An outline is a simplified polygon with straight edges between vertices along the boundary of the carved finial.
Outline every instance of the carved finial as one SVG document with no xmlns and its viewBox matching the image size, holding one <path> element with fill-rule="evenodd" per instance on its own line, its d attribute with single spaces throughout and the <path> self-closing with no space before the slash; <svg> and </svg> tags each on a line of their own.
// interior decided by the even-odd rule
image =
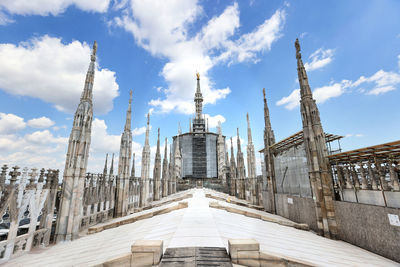
<svg viewBox="0 0 400 267">
<path fill-rule="evenodd" d="M 200 80 L 200 76 L 199 72 L 196 72 L 197 80 Z"/>
<path fill-rule="evenodd" d="M 114 163 L 114 154 L 113 152 L 112 157 L 110 169 L 110 173 L 109 174 L 110 176 L 113 175 L 113 169 L 114 165 L 113 167 Z"/>
<path fill-rule="evenodd" d="M 130 95 L 129 104 L 131 104 L 132 100 L 132 90 L 130 90 Z"/>
<path fill-rule="evenodd" d="M 93 45 L 91 57 L 91 61 L 94 62 L 96 59 L 97 46 L 97 42 L 95 41 Z"/>
<path fill-rule="evenodd" d="M 6 164 L 1 167 L 2 170 L 0 174 L 0 186 L 4 186 L 5 185 L 5 181 L 6 179 L 8 166 Z"/>
<path fill-rule="evenodd" d="M 10 184 L 13 185 L 14 185 L 16 181 L 18 176 L 22 174 L 19 171 L 18 173 L 18 169 L 21 167 L 15 166 L 11 168 L 13 168 L 13 171 L 10 171 L 9 174 L 11 176 L 10 180 Z"/>
<path fill-rule="evenodd" d="M 151 124 L 150 123 L 150 114 L 148 111 L 147 118 L 147 125 Z"/>
<path fill-rule="evenodd" d="M 40 183 L 44 181 L 44 176 L 45 170 L 43 167 L 40 171 L 40 173 L 38 181 Z"/>
<path fill-rule="evenodd" d="M 97 49 L 97 42 L 95 39 L 93 46 L 93 52 L 92 50 L 93 55 L 96 55 Z"/>
<path fill-rule="evenodd" d="M 103 174 L 106 175 L 107 173 L 107 169 L 108 157 L 108 153 L 106 153 L 105 166 L 104 164 Z"/>
<path fill-rule="evenodd" d="M 298 39 L 297 37 L 295 42 L 296 54 L 296 58 L 299 58 L 297 59 L 301 58 L 301 56 L 300 49 L 301 51 L 300 44 Z"/>
<path fill-rule="evenodd" d="M 29 183 L 32 187 L 34 185 L 36 178 L 37 174 L 37 170 L 36 168 L 32 168 L 30 173 L 28 174 L 30 177 L 29 181 L 31 182 Z"/>
</svg>

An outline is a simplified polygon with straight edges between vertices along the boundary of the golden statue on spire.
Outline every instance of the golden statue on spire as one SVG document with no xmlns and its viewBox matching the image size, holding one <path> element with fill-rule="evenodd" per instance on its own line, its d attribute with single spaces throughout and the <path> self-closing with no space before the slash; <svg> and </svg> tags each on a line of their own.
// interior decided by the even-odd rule
<svg viewBox="0 0 400 267">
<path fill-rule="evenodd" d="M 199 72 L 196 72 L 197 80 L 201 79 L 200 78 L 200 76 Z"/>
</svg>

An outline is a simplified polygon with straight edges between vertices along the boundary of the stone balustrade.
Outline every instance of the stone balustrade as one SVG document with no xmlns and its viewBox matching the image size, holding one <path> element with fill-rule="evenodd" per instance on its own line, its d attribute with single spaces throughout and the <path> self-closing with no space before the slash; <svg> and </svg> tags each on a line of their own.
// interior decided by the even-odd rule
<svg viewBox="0 0 400 267">
<path fill-rule="evenodd" d="M 33 247 L 41 245 L 46 246 L 50 243 L 51 228 L 53 223 L 53 217 L 58 184 L 59 170 L 33 169 L 24 168 L 20 171 L 18 166 L 13 167 L 9 170 L 9 166 L 5 165 L 1 168 L 0 179 L 0 224 L 1 228 L 0 235 L 0 264 L 5 262 L 12 258 L 27 252 Z"/>
</svg>

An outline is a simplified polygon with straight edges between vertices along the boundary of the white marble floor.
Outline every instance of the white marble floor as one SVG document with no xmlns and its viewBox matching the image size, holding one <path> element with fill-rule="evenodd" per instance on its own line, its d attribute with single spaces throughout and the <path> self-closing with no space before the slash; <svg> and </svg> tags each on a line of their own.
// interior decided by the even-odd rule
<svg viewBox="0 0 400 267">
<path fill-rule="evenodd" d="M 399 264 L 357 247 L 344 242 L 331 240 L 321 237 L 309 232 L 232 213 L 223 210 L 208 208 L 208 202 L 216 200 L 206 198 L 203 189 L 195 189 L 192 198 L 185 200 L 189 202 L 189 208 L 179 210 L 101 232 L 83 237 L 72 242 L 67 242 L 46 248 L 36 249 L 30 253 L 9 261 L 5 266 L 91 266 L 125 253 L 129 253 L 131 244 L 136 240 L 143 239 L 164 240 L 164 247 L 207 246 L 227 247 L 227 240 L 233 238 L 254 238 L 260 242 L 261 251 L 277 255 L 283 255 L 294 259 L 298 259 L 319 266 L 399 266 Z M 242 207 L 234 205 L 238 208 Z"/>
</svg>

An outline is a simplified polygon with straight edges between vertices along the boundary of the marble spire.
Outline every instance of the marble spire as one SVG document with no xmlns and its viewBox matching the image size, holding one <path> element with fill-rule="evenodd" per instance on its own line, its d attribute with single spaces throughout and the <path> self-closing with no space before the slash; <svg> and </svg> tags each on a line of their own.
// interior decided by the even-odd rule
<svg viewBox="0 0 400 267">
<path fill-rule="evenodd" d="M 337 227 L 333 196 L 333 187 L 332 178 L 329 165 L 325 135 L 320 118 L 319 111 L 310 88 L 306 71 L 302 61 L 301 56 L 299 40 L 297 38 L 295 42 L 297 65 L 298 76 L 300 87 L 300 108 L 302 120 L 304 144 L 306 152 L 310 180 L 313 192 L 316 210 L 317 223 L 319 234 L 329 238 L 337 238 Z"/>
<path fill-rule="evenodd" d="M 148 112 L 147 117 L 147 125 L 146 130 L 145 143 L 143 147 L 142 156 L 141 180 L 142 184 L 141 188 L 140 201 L 140 207 L 146 206 L 149 200 L 149 195 L 150 187 L 149 189 L 150 180 L 149 182 L 150 176 L 150 147 L 149 143 L 150 123 L 150 115 Z"/>
<path fill-rule="evenodd" d="M 168 140 L 169 139 L 165 138 L 165 143 L 164 156 L 162 170 L 162 197 L 164 197 L 168 196 L 168 191 L 169 177 L 168 154 L 167 150 L 168 144 Z"/>
<path fill-rule="evenodd" d="M 154 164 L 153 177 L 153 200 L 156 201 L 160 200 L 161 186 L 161 179 L 160 181 L 161 175 L 161 163 L 160 144 L 160 128 L 158 128 L 158 134 L 156 151 Z"/>
<path fill-rule="evenodd" d="M 196 73 L 197 81 L 197 86 L 194 100 L 195 104 L 196 114 L 196 119 L 198 119 L 198 120 L 202 118 L 202 106 L 203 98 L 200 87 L 200 74 L 198 73 Z"/>
<path fill-rule="evenodd" d="M 246 117 L 247 121 L 247 133 L 248 137 L 247 150 L 247 157 L 248 175 L 249 193 L 249 197 L 253 204 L 258 204 L 258 194 L 256 188 L 257 185 L 256 180 L 256 163 L 255 150 L 254 145 L 252 140 L 252 136 L 250 124 L 249 114 L 247 113 Z"/>
<path fill-rule="evenodd" d="M 266 96 L 265 88 L 263 88 L 264 112 L 264 120 L 265 124 L 264 133 L 264 165 L 267 182 L 268 197 L 265 202 L 268 203 L 268 211 L 275 214 L 276 212 L 275 193 L 276 195 L 276 183 L 274 165 L 273 156 L 273 152 L 271 148 L 275 141 L 274 133 L 271 126 L 269 110 L 267 101 Z"/>
<path fill-rule="evenodd" d="M 108 152 L 106 155 L 105 163 L 103 171 L 103 172 L 104 177 L 107 173 L 107 166 L 108 156 Z"/>
<path fill-rule="evenodd" d="M 252 139 L 251 127 L 250 126 L 249 114 L 247 112 L 247 131 L 248 135 L 247 154 L 248 173 L 248 177 L 251 178 L 256 178 L 256 162 L 254 145 Z"/>
<path fill-rule="evenodd" d="M 118 175 L 116 187 L 116 197 L 115 210 L 116 216 L 123 216 L 127 215 L 128 209 L 129 199 L 129 189 L 130 167 L 132 151 L 132 142 L 131 119 L 131 113 L 132 93 L 131 89 L 130 94 L 128 109 L 126 115 L 126 121 L 125 125 L 124 130 L 121 137 L 119 157 L 118 166 Z"/>
<path fill-rule="evenodd" d="M 84 89 L 81 96 L 81 102 L 83 101 L 87 101 L 91 103 L 92 105 L 92 97 L 94 80 L 95 72 L 96 53 L 97 51 L 97 42 L 95 41 L 93 45 L 91 57 L 91 59 L 88 70 L 86 76 L 85 82 Z"/>
<path fill-rule="evenodd" d="M 172 177 L 172 193 L 176 193 L 176 187 L 177 179 L 181 178 L 182 159 L 180 148 L 180 134 L 181 136 L 180 129 L 180 125 L 179 127 L 179 131 L 177 137 L 176 145 L 174 153 L 174 177 Z"/>
<path fill-rule="evenodd" d="M 217 144 L 218 170 L 218 178 L 221 179 L 223 184 L 226 184 L 226 161 L 225 155 L 226 157 L 225 137 L 222 134 L 221 122 L 219 120 L 217 129 L 218 131 Z"/>
<path fill-rule="evenodd" d="M 110 176 L 113 175 L 114 165 L 114 154 L 113 152 L 112 157 L 110 169 L 110 173 L 109 174 Z"/>
<path fill-rule="evenodd" d="M 237 128 L 237 179 L 239 183 L 238 185 L 239 197 L 239 198 L 244 199 L 245 197 L 245 190 L 244 185 L 245 181 L 244 180 L 246 176 L 245 171 L 244 161 L 243 154 L 241 150 L 241 144 L 239 134 L 239 128 Z"/>
<path fill-rule="evenodd" d="M 235 158 L 234 154 L 233 141 L 231 136 L 230 140 L 231 144 L 231 149 L 230 168 L 230 179 L 231 195 L 236 196 L 237 196 L 237 171 Z"/>
<path fill-rule="evenodd" d="M 93 116 L 92 94 L 95 72 L 95 66 L 97 47 L 96 40 L 93 45 L 92 53 L 90 57 L 90 62 L 86 77 L 83 91 L 76 111 L 74 117 L 73 126 L 70 135 L 67 152 L 63 180 L 63 185 L 60 209 L 57 218 L 57 225 L 55 233 L 56 242 L 76 239 L 79 235 L 79 228 L 81 224 L 81 220 L 83 205 L 82 201 L 83 197 L 87 166 L 91 141 L 91 128 Z"/>
<path fill-rule="evenodd" d="M 169 164 L 168 171 L 169 169 L 168 190 L 168 195 L 172 194 L 172 181 L 174 176 L 175 170 L 173 160 L 174 162 L 173 153 L 173 147 L 171 143 L 170 147 Z"/>
</svg>

